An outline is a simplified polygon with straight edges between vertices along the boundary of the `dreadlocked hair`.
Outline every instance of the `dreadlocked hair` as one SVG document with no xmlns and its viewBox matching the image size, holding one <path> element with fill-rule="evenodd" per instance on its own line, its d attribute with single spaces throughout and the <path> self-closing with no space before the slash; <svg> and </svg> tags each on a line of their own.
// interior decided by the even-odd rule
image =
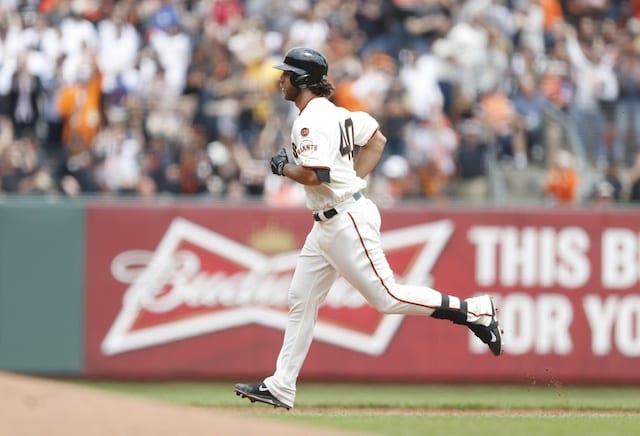
<svg viewBox="0 0 640 436">
<path fill-rule="evenodd" d="M 322 79 L 321 81 L 315 84 L 307 86 L 312 92 L 316 95 L 327 98 L 329 98 L 335 93 L 335 88 L 333 84 L 326 79 Z"/>
</svg>

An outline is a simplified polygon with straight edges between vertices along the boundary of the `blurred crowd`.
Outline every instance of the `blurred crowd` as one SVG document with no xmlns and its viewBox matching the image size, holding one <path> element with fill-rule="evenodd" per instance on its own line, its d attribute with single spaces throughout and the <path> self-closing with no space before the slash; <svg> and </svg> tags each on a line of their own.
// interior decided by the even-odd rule
<svg viewBox="0 0 640 436">
<path fill-rule="evenodd" d="M 388 141 L 383 159 L 370 177 L 370 193 L 382 200 L 423 199 L 485 200 L 490 194 L 490 162 L 516 171 L 539 167 L 546 175 L 537 196 L 559 203 L 575 203 L 579 174 L 564 135 L 545 123 L 547 111 L 560 113 L 574 126 L 587 160 L 599 175 L 592 192 L 594 200 L 640 202 L 640 0 L 615 0 L 167 0 L 54 0 L 32 1 L 0 0 L 0 193 L 120 196 L 198 195 L 224 199 L 256 199 L 279 205 L 299 204 L 304 200 L 299 186 L 269 173 L 268 159 L 288 142 L 295 107 L 282 99 L 277 83 L 279 71 L 272 68 L 289 48 L 302 45 L 319 49 L 329 58 L 329 77 L 336 87 L 335 102 L 352 110 L 366 110 L 377 118 Z"/>
</svg>

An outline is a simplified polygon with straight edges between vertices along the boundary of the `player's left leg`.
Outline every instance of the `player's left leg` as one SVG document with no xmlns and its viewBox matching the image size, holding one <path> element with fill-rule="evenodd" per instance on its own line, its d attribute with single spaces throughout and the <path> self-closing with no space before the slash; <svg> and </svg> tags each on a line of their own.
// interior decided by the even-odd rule
<svg viewBox="0 0 640 436">
<path fill-rule="evenodd" d="M 366 199 L 348 210 L 348 217 L 342 217 L 334 223 L 335 239 L 341 244 L 329 244 L 323 248 L 332 262 L 343 276 L 361 293 L 373 307 L 384 313 L 394 313 L 412 315 L 428 315 L 443 319 L 449 319 L 455 323 L 468 326 L 497 356 L 502 352 L 501 334 L 492 300 L 488 295 L 462 299 L 455 296 L 442 293 L 423 284 L 413 285 L 398 284 L 383 252 L 380 240 L 380 222 L 377 207 Z M 346 241 L 351 241 L 348 246 Z"/>
<path fill-rule="evenodd" d="M 259 402 L 272 405 L 275 407 L 282 407 L 288 410 L 293 406 L 281 401 L 272 394 L 271 393 L 264 383 L 247 384 L 241 383 L 235 385 L 234 389 L 237 395 L 243 398 L 247 398 L 252 402 Z"/>
<path fill-rule="evenodd" d="M 502 330 L 497 319 L 495 306 L 492 298 L 488 295 L 482 295 L 465 299 L 461 301 L 456 297 L 443 294 L 441 306 L 432 312 L 431 317 L 442 319 L 447 319 L 457 324 L 466 325 L 480 340 L 486 344 L 495 356 L 499 356 L 503 352 Z M 458 308 L 451 308 L 451 300 L 456 300 L 460 303 Z"/>
<path fill-rule="evenodd" d="M 329 240 L 321 239 L 325 243 L 322 247 L 330 261 L 347 281 L 364 296 L 368 303 L 381 312 L 414 315 L 429 315 L 442 304 L 442 295 L 437 290 L 427 287 L 426 283 L 418 285 L 398 285 L 382 249 L 380 238 L 380 216 L 377 207 L 368 199 L 362 199 L 352 206 L 344 215 L 340 214 L 323 225 L 330 228 L 333 239 Z"/>
</svg>

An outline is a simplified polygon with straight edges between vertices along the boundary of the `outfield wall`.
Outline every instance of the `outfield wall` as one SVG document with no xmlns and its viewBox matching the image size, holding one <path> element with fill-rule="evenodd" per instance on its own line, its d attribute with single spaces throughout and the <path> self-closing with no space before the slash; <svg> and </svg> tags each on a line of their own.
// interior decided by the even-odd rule
<svg viewBox="0 0 640 436">
<path fill-rule="evenodd" d="M 257 378 L 272 373 L 286 322 L 286 293 L 298 252 L 313 221 L 306 210 L 266 208 L 255 204 L 224 205 L 191 202 L 147 203 L 10 203 L 0 204 L 0 369 L 104 378 Z M 317 335 L 300 377 L 312 380 L 504 381 L 515 382 L 555 381 L 569 383 L 640 383 L 640 211 L 593 211 L 409 207 L 383 211 L 382 242 L 398 281 L 426 285 L 465 297 L 488 292 L 495 296 L 505 333 L 505 355 L 496 359 L 465 328 L 430 318 L 383 315 L 372 310 L 346 282 L 338 280 L 318 315 Z"/>
<path fill-rule="evenodd" d="M 84 230 L 84 204 L 72 202 L 51 204 L 40 201 L 0 202 L 0 369 L 14 370 L 37 373 L 41 372 L 74 375 L 84 373 L 84 292 L 85 247 Z"/>
</svg>

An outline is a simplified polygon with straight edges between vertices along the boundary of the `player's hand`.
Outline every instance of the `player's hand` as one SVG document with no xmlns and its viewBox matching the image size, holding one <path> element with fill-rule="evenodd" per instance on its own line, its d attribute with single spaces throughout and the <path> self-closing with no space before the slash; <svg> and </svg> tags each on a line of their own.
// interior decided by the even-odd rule
<svg viewBox="0 0 640 436">
<path fill-rule="evenodd" d="M 285 148 L 282 148 L 279 153 L 273 156 L 270 163 L 272 173 L 283 177 L 283 172 L 285 164 L 289 162 L 287 154 Z"/>
</svg>

